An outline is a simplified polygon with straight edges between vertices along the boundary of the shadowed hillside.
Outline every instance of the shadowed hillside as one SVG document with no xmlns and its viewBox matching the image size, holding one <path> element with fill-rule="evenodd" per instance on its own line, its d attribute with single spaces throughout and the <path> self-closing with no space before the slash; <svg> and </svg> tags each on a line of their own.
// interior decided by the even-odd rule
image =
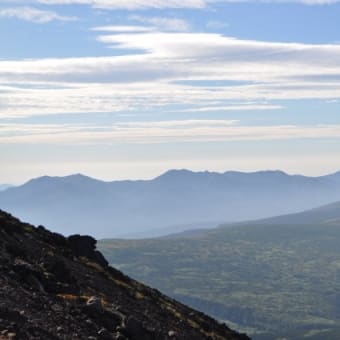
<svg viewBox="0 0 340 340">
<path fill-rule="evenodd" d="M 240 335 L 205 315 L 195 311 L 131 279 L 108 265 L 106 260 L 95 248 L 96 241 L 92 237 L 75 235 L 68 238 L 52 233 L 41 227 L 35 228 L 29 224 L 25 224 L 0 210 L 0 339 L 39 339 L 43 340 L 56 339 L 114 339 L 118 340 L 199 339 L 249 339 L 244 335 Z"/>
</svg>

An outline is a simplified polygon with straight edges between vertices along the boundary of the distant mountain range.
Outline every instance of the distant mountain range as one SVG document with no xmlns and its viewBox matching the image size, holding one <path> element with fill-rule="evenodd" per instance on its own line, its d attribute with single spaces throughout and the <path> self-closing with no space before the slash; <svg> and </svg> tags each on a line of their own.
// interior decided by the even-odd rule
<svg viewBox="0 0 340 340">
<path fill-rule="evenodd" d="M 161 238 L 138 240 L 104 240 L 99 243 L 99 247 L 109 262 L 130 275 L 193 307 L 222 320 L 227 320 L 234 328 L 247 332 L 252 339 L 265 340 L 283 339 L 298 340 L 340 339 L 340 202 L 332 204 L 300 213 L 244 223 L 224 225 L 212 230 L 189 232 Z"/>
<path fill-rule="evenodd" d="M 68 235 L 73 233 L 92 234 L 98 238 L 116 237 L 129 234 L 148 235 L 144 232 L 164 229 L 164 234 L 170 234 L 172 228 L 178 232 L 200 224 L 205 227 L 213 227 L 220 223 L 256 219 L 297 212 L 312 208 L 340 200 L 340 172 L 331 175 L 319 177 L 309 177 L 297 175 L 289 175 L 280 171 L 263 171 L 251 173 L 231 172 L 220 173 L 206 172 L 193 172 L 186 170 L 171 170 L 152 180 L 102 182 L 79 174 L 66 177 L 43 177 L 32 180 L 23 185 L 0 192 L 0 207 L 31 223 L 44 225 L 55 231 Z"/>
</svg>

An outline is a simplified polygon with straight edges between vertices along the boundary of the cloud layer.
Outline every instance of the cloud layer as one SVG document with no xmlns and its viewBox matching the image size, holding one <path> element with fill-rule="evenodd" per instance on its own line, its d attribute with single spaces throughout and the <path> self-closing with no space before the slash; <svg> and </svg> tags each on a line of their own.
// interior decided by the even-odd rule
<svg viewBox="0 0 340 340">
<path fill-rule="evenodd" d="M 79 4 L 90 5 L 94 7 L 105 9 L 126 9 L 133 10 L 137 9 L 154 8 L 158 9 L 163 8 L 202 8 L 206 6 L 207 2 L 204 0 L 186 0 L 184 1 L 178 0 L 128 0 L 37 0 L 39 3 L 44 4 L 54 5 L 59 4 Z"/>
<path fill-rule="evenodd" d="M 309 139 L 340 139 L 340 125 L 299 126 L 289 125 L 265 126 L 240 126 L 237 121 L 229 120 L 187 120 L 185 121 L 141 122 L 118 123 L 108 126 L 97 126 L 54 124 L 43 125 L 17 124 L 0 124 L 0 142 L 4 144 L 35 144 L 39 143 L 52 144 L 104 144 L 125 143 L 142 144 L 147 143 L 212 142 L 235 141 L 270 140 Z"/>
<path fill-rule="evenodd" d="M 104 9 L 127 9 L 132 10 L 139 9 L 154 8 L 158 9 L 167 8 L 204 8 L 213 3 L 242 3 L 246 2 L 253 3 L 299 3 L 307 5 L 328 5 L 338 3 L 340 0 L 186 0 L 184 1 L 178 0 L 110 0 L 35 0 L 38 2 L 44 4 L 82 4 Z"/>
<path fill-rule="evenodd" d="M 106 10 L 113 10 L 124 9 L 132 11 L 133 10 L 158 9 L 183 9 L 187 8 L 196 9 L 203 9 L 215 4 L 222 3 L 255 3 L 262 4 L 270 3 L 275 4 L 290 3 L 294 3 L 306 5 L 332 5 L 340 2 L 340 0 L 187 0 L 183 1 L 179 0 L 30 0 L 29 3 L 32 3 L 44 5 L 85 5 Z M 28 1 L 24 0 L 3 0 L 4 3 L 27 4 Z"/>
<path fill-rule="evenodd" d="M 75 17 L 64 16 L 60 15 L 53 11 L 39 9 L 31 7 L 14 7 L 8 8 L 0 9 L 0 18 L 14 18 L 32 22 L 41 24 L 46 23 L 53 21 L 74 21 L 78 19 Z"/>
<path fill-rule="evenodd" d="M 199 107 L 214 111 L 243 110 L 230 104 L 229 101 L 251 101 L 264 109 L 268 103 L 268 109 L 281 108 L 269 103 L 273 100 L 314 99 L 332 100 L 340 97 L 340 45 L 315 45 L 241 40 L 217 34 L 147 32 L 129 33 L 128 27 L 117 26 L 117 30 L 123 29 L 124 33 L 113 34 L 109 32 L 98 36 L 98 40 L 113 49 L 120 50 L 122 55 L 109 57 L 44 59 L 9 61 L 0 61 L 0 117 L 25 116 L 60 113 L 144 111 L 150 109 L 166 108 L 172 105 L 182 105 L 182 109 L 202 111 Z M 106 30 L 115 31 L 112 26 Z M 131 49 L 139 52 L 131 54 Z M 264 101 L 269 102 L 263 105 L 259 103 Z M 215 81 L 223 84 L 214 85 Z"/>
</svg>

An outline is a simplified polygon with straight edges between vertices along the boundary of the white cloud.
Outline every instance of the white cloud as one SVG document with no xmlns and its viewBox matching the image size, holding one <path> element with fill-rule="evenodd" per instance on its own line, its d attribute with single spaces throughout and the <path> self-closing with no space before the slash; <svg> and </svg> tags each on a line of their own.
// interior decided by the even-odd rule
<svg viewBox="0 0 340 340">
<path fill-rule="evenodd" d="M 155 27 L 160 31 L 177 31 L 181 32 L 188 31 L 190 30 L 190 26 L 188 22 L 182 19 L 175 18 L 161 17 L 147 17 L 134 15 L 130 17 L 130 19 L 142 23 L 151 25 Z"/>
<path fill-rule="evenodd" d="M 0 61 L 0 81 L 53 81 L 82 83 L 91 82 L 109 82 L 113 83 L 164 80 L 223 80 L 255 82 L 256 83 L 279 80 L 284 83 L 313 82 L 306 77 L 340 74 L 340 45 L 316 45 L 239 40 L 216 34 L 182 33 L 154 33 L 102 35 L 97 39 L 115 48 L 141 50 L 140 54 L 118 56 L 114 57 L 51 59 L 15 61 Z M 321 79 L 318 83 L 328 83 Z M 329 83 L 337 85 L 337 81 Z"/>
<path fill-rule="evenodd" d="M 139 144 L 181 142 L 208 142 L 262 140 L 316 139 L 340 138 L 340 125 L 327 125 L 307 126 L 285 125 L 263 126 L 240 126 L 237 121 L 227 120 L 189 120 L 185 121 L 143 122 L 117 123 L 110 126 L 98 126 L 56 125 L 0 124 L 0 143 L 7 144 L 27 143 L 32 144 L 40 143 L 65 144 L 105 144 L 126 143 Z"/>
<path fill-rule="evenodd" d="M 284 43 L 241 40 L 216 34 L 143 32 L 129 33 L 101 35 L 98 40 L 118 49 L 139 50 L 138 54 L 130 54 L 108 57 L 49 59 L 10 61 L 0 60 L 0 117 L 58 113 L 99 112 L 140 111 L 164 107 L 174 104 L 187 105 L 186 109 L 191 109 L 190 104 L 203 108 L 228 110 L 231 106 L 225 101 L 256 101 L 252 109 L 269 109 L 269 105 L 261 106 L 258 102 L 263 101 L 294 99 L 340 99 L 340 82 L 334 75 L 340 75 L 340 45 L 319 45 Z M 218 80 L 225 82 L 226 86 L 215 86 L 211 85 Z M 234 107 L 233 109 L 246 110 L 252 107 Z M 194 86 L 198 80 L 201 86 Z"/>
<path fill-rule="evenodd" d="M 74 21 L 78 19 L 75 17 L 64 16 L 60 15 L 53 11 L 41 10 L 36 8 L 30 7 L 14 7 L 12 8 L 8 8 L 0 9 L 0 17 L 7 18 L 14 18 L 32 22 L 37 23 L 47 23 L 53 21 Z"/>
<path fill-rule="evenodd" d="M 203 128 L 213 127 L 230 126 L 235 124 L 239 122 L 238 120 L 192 120 L 175 120 L 167 121 L 145 122 L 131 122 L 119 123 L 119 126 L 125 128 L 134 128 L 132 129 L 141 128 L 151 128 L 172 129 L 187 129 L 200 128 L 205 127 Z"/>
<path fill-rule="evenodd" d="M 40 3 L 45 4 L 79 4 L 90 5 L 97 8 L 108 9 L 127 9 L 132 10 L 137 9 L 154 8 L 158 9 L 163 8 L 201 8 L 205 7 L 206 3 L 204 0 L 144 0 L 36 0 Z"/>
<path fill-rule="evenodd" d="M 183 112 L 212 112 L 237 111 L 244 111 L 251 110 L 249 111 L 260 110 L 260 111 L 267 110 L 278 110 L 283 108 L 283 106 L 279 105 L 259 104 L 253 103 L 255 104 L 238 105 L 220 106 L 216 106 L 200 107 L 188 109 L 184 109 L 180 111 Z"/>
</svg>

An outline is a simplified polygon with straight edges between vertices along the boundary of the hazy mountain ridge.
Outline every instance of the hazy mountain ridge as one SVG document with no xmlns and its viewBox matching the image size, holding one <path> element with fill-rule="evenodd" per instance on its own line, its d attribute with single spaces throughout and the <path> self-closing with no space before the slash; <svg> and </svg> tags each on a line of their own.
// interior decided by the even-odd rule
<svg viewBox="0 0 340 340">
<path fill-rule="evenodd" d="M 0 191 L 2 191 L 6 190 L 11 187 L 13 186 L 9 184 L 0 184 Z"/>
<path fill-rule="evenodd" d="M 131 279 L 109 265 L 104 258 L 96 249 L 96 241 L 92 237 L 76 235 L 66 238 L 48 231 L 42 227 L 36 228 L 28 224 L 23 223 L 0 210 L 0 325 L 1 339 L 54 339 L 133 340 L 180 339 L 184 340 L 201 339 L 214 339 L 247 340 L 247 336 L 236 333 L 224 325 L 201 313 L 193 310 L 163 295 L 159 292 Z"/>
<path fill-rule="evenodd" d="M 257 339 L 336 339 L 340 337 L 340 254 L 339 242 L 340 236 L 340 202 L 301 213 L 257 221 L 221 226 L 212 230 L 179 234 L 164 238 L 139 240 L 104 240 L 99 243 L 99 247 L 109 261 L 136 278 L 161 290 L 183 302 L 223 320 L 231 321 Z"/>
<path fill-rule="evenodd" d="M 96 238 L 115 237 L 125 234 L 137 233 L 179 225 L 207 224 L 216 225 L 222 221 L 228 222 L 255 219 L 296 212 L 340 200 L 340 173 L 327 176 L 311 177 L 296 175 L 288 175 L 281 171 L 263 171 L 251 173 L 231 172 L 220 173 L 208 172 L 193 172 L 186 170 L 171 170 L 152 180 L 106 182 L 90 178 L 79 174 L 65 177 L 43 177 L 32 180 L 23 185 L 0 192 L 0 206 L 30 223 L 43 224 L 54 230 L 65 234 L 76 233 L 95 233 Z M 98 226 L 98 219 L 103 223 Z"/>
<path fill-rule="evenodd" d="M 293 225 L 305 224 L 305 225 L 318 223 L 330 225 L 334 225 L 338 226 L 340 223 L 340 201 L 305 211 L 298 213 L 279 216 L 261 220 L 259 221 L 254 221 L 254 223 L 259 224 L 259 223 L 264 224 L 295 224 Z"/>
</svg>

